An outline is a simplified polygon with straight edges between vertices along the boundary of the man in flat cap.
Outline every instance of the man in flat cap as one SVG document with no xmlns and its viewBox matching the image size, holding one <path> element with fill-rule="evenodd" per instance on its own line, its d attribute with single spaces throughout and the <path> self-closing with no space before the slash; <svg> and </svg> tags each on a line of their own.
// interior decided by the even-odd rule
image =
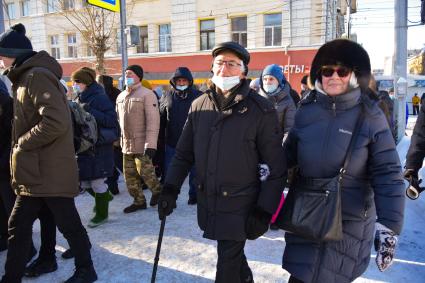
<svg viewBox="0 0 425 283">
<path fill-rule="evenodd" d="M 160 220 L 173 212 L 182 182 L 194 164 L 197 174 L 196 178 L 198 207 L 197 212 L 199 226 L 204 232 L 203 237 L 217 241 L 218 259 L 217 263 L 216 282 L 253 282 L 253 277 L 244 253 L 246 239 L 256 239 L 267 231 L 271 217 L 278 206 L 283 186 L 283 179 L 286 168 L 281 142 L 283 135 L 278 124 L 277 115 L 272 104 L 249 87 L 250 81 L 246 79 L 250 55 L 244 47 L 234 42 L 227 42 L 217 45 L 212 52 L 212 70 L 213 76 L 206 91 L 192 103 L 185 127 L 177 145 L 175 154 L 168 169 L 158 207 Z M 259 163 L 266 164 L 269 169 L 269 176 L 263 181 L 259 181 Z"/>
</svg>

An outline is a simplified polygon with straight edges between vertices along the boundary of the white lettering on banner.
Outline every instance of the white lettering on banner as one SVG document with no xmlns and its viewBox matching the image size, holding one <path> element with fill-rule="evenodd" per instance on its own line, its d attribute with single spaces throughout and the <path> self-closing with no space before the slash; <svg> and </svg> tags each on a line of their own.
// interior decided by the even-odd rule
<svg viewBox="0 0 425 283">
<path fill-rule="evenodd" d="M 309 73 L 310 69 L 310 66 L 302 65 L 284 65 L 286 66 L 281 65 L 280 66 L 284 73 L 298 73 L 296 74 L 303 73 Z"/>
</svg>

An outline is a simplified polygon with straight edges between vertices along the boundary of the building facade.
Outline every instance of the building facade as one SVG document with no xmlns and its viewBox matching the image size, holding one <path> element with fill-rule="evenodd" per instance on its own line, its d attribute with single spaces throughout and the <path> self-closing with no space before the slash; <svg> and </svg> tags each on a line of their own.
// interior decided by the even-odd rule
<svg viewBox="0 0 425 283">
<path fill-rule="evenodd" d="M 265 66 L 273 63 L 281 65 L 287 78 L 295 89 L 299 89 L 299 81 L 304 74 L 308 74 L 311 61 L 319 47 L 324 43 L 338 36 L 341 31 L 337 9 L 341 0 L 261 0 L 257 1 L 241 0 L 228 1 L 222 0 L 127 0 L 126 20 L 131 32 L 137 39 L 134 45 L 128 46 L 129 64 L 139 64 L 144 68 L 147 78 L 155 84 L 168 84 L 168 80 L 178 66 L 188 66 L 194 74 L 196 83 L 201 83 L 211 76 L 211 49 L 217 43 L 231 40 L 239 42 L 250 51 L 252 58 L 249 67 L 249 77 L 258 77 Z M 46 50 L 60 62 L 64 70 L 65 77 L 69 76 L 73 70 L 81 66 L 90 66 L 96 60 L 89 45 L 75 26 L 63 15 L 68 11 L 82 11 L 86 1 L 74 0 L 5 0 L 3 4 L 6 28 L 19 22 L 24 24 L 36 50 Z M 121 42 L 119 35 L 119 13 L 106 25 L 113 30 L 111 38 L 108 42 L 110 49 L 106 54 L 106 68 L 108 75 L 121 76 Z"/>
</svg>

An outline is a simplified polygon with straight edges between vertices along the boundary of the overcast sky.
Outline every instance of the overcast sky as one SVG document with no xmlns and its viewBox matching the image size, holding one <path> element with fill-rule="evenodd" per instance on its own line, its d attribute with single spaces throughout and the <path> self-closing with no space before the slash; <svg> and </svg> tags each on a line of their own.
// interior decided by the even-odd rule
<svg viewBox="0 0 425 283">
<path fill-rule="evenodd" d="M 358 12 L 352 15 L 352 32 L 356 33 L 358 42 L 364 46 L 370 55 L 373 69 L 383 68 L 385 56 L 389 56 L 393 55 L 394 49 L 394 0 L 358 0 Z M 408 49 L 419 48 L 423 48 L 425 44 L 425 25 L 413 26 L 408 28 Z M 416 25 L 420 20 L 420 10 L 421 0 L 407 0 L 408 4 L 408 25 Z"/>
</svg>

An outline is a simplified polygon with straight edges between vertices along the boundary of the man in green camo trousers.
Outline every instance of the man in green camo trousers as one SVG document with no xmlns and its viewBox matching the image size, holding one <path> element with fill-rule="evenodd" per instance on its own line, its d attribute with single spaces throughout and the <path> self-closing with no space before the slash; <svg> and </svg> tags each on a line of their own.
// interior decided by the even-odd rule
<svg viewBox="0 0 425 283">
<path fill-rule="evenodd" d="M 124 209 L 124 213 L 130 213 L 147 208 L 146 201 L 141 185 L 140 176 L 151 190 L 152 194 L 150 201 L 150 206 L 155 206 L 158 202 L 158 198 L 161 190 L 161 186 L 155 174 L 155 169 L 152 162 L 156 152 L 157 142 L 160 124 L 160 119 L 157 99 L 154 93 L 150 90 L 142 86 L 141 82 L 143 78 L 143 69 L 138 65 L 131 65 L 126 69 L 125 76 L 126 90 L 119 95 L 116 101 L 117 114 L 121 130 L 121 144 L 123 155 L 123 165 L 124 175 L 129 194 L 133 197 L 134 201 L 132 204 Z"/>
</svg>

